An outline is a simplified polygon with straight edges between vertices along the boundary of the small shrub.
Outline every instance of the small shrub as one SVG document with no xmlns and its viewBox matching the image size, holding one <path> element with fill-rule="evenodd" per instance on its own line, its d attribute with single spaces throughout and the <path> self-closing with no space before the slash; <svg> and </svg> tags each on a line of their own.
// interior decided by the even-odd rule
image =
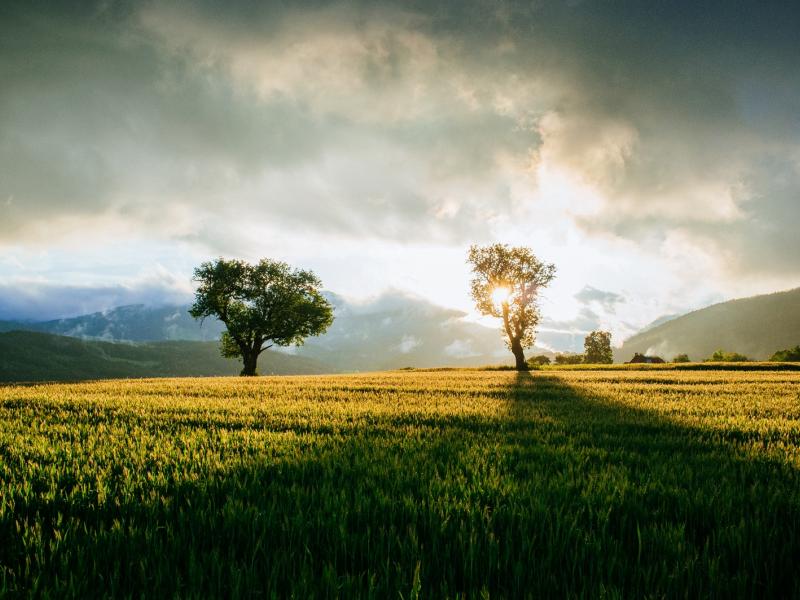
<svg viewBox="0 0 800 600">
<path fill-rule="evenodd" d="M 676 363 L 687 363 L 691 362 L 689 357 L 687 354 L 683 353 L 684 354 L 679 354 L 674 357 L 673 358 L 671 362 Z"/>
</svg>

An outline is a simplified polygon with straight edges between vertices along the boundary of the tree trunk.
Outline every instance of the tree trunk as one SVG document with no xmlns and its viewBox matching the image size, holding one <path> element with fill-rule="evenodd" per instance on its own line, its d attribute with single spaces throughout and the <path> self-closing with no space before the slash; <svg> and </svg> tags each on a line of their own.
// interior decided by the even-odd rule
<svg viewBox="0 0 800 600">
<path fill-rule="evenodd" d="M 516 370 L 521 371 L 528 370 L 528 366 L 526 362 L 523 349 L 521 343 L 517 340 L 511 340 L 511 350 L 515 358 L 515 366 Z"/>
<path fill-rule="evenodd" d="M 240 374 L 242 376 L 257 376 L 257 367 L 258 353 L 252 352 L 254 353 L 247 353 L 243 354 L 243 368 Z"/>
</svg>

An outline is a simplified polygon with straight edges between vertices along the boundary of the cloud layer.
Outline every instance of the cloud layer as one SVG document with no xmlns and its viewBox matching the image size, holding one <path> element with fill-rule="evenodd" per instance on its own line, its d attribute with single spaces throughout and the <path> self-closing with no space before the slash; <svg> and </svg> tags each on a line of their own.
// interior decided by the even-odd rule
<svg viewBox="0 0 800 600">
<path fill-rule="evenodd" d="M 800 279 L 800 201 L 799 10 L 790 3 L 724 2 L 546 2 L 338 2 L 309 5 L 238 2 L 165 3 L 127 2 L 27 4 L 3 8 L 0 24 L 0 250 L 23 245 L 30 253 L 68 235 L 121 254 L 101 236 L 191 246 L 198 257 L 218 254 L 306 259 L 300 248 L 311 243 L 362 243 L 366 256 L 385 244 L 458 248 L 497 239 L 533 245 L 576 281 L 562 296 L 575 302 L 577 318 L 612 311 L 622 291 L 617 264 L 627 264 L 629 279 L 670 281 L 663 294 L 689 305 L 716 295 L 796 284 Z M 644 283 L 624 293 L 631 307 L 653 291 Z M 134 300 L 117 278 L 103 297 Z M 32 297 L 22 292 L 6 313 L 23 310 Z M 80 280 L 61 295 L 80 298 Z M 326 274 L 334 281 L 345 276 L 345 266 Z M 0 263 L 0 284 L 14 285 Z"/>
</svg>

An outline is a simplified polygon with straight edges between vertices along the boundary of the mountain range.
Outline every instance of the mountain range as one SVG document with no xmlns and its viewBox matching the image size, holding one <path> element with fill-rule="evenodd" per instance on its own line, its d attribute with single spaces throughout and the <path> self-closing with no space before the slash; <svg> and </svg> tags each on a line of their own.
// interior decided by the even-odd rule
<svg viewBox="0 0 800 600">
<path fill-rule="evenodd" d="M 159 306 L 134 305 L 72 318 L 37 322 L 21 321 L 0 321 L 0 380 L 56 380 L 107 377 L 127 377 L 237 374 L 240 368 L 238 361 L 220 357 L 217 340 L 225 327 L 214 318 L 199 322 L 188 316 L 188 305 Z M 334 294 L 327 294 L 335 309 L 335 322 L 324 336 L 309 339 L 304 346 L 266 351 L 258 364 L 261 373 L 290 374 L 377 370 L 407 367 L 466 366 L 508 363 L 511 359 L 498 330 L 465 320 L 462 312 L 441 307 L 419 298 L 392 291 L 365 303 L 352 303 Z M 655 321 L 614 350 L 615 362 L 629 360 L 635 352 L 661 356 L 668 360 L 678 353 L 687 353 L 692 360 L 703 360 L 718 349 L 742 353 L 753 359 L 767 359 L 777 350 L 800 344 L 800 288 L 794 290 L 719 303 L 681 316 L 670 315 Z M 527 355 L 546 352 L 540 348 L 532 348 Z"/>
<path fill-rule="evenodd" d="M 201 323 L 192 318 L 188 313 L 188 305 L 150 306 L 139 304 L 120 307 L 105 311 L 69 318 L 36 322 L 26 321 L 0 321 L 0 332 L 19 330 L 39 332 L 78 338 L 111 341 L 152 342 L 157 341 L 216 341 L 225 327 L 216 319 L 208 319 Z"/>
<path fill-rule="evenodd" d="M 463 312 L 438 306 L 422 299 L 396 292 L 390 292 L 364 303 L 352 303 L 335 294 L 326 294 L 335 311 L 335 322 L 323 336 L 308 339 L 304 346 L 275 349 L 284 359 L 303 359 L 329 372 L 346 371 L 368 371 L 403 367 L 470 366 L 508 362 L 510 356 L 503 343 L 499 330 L 465 320 Z M 214 318 L 196 322 L 188 313 L 188 305 L 159 306 L 133 305 L 71 318 L 37 322 L 19 321 L 0 321 L 0 332 L 23 331 L 79 338 L 91 346 L 90 342 L 136 342 L 142 351 L 161 351 L 169 346 L 153 344 L 167 342 L 211 342 L 205 347 L 214 347 L 225 326 Z M 301 361 L 298 373 L 309 367 Z M 108 354 L 108 348 L 103 345 L 101 354 Z M 193 351 L 205 356 L 206 349 Z M 259 362 L 260 367 L 265 361 L 263 357 Z M 192 346 L 181 346 L 183 351 Z M 0 355 L 0 362 L 7 360 Z"/>
<path fill-rule="evenodd" d="M 722 302 L 649 327 L 626 340 L 614 353 L 616 362 L 628 361 L 636 352 L 651 355 L 658 355 L 668 360 L 680 353 L 685 353 L 694 361 L 704 360 L 719 349 L 743 354 L 754 360 L 767 360 L 775 351 L 800 345 L 800 288 L 787 291 Z"/>
</svg>

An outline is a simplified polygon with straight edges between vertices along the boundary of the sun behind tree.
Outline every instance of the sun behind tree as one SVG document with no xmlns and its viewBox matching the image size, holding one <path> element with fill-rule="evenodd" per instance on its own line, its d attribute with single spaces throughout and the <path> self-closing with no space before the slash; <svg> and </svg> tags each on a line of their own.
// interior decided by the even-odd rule
<svg viewBox="0 0 800 600">
<path fill-rule="evenodd" d="M 240 260 L 219 259 L 204 263 L 194 271 L 194 280 L 200 284 L 196 292 L 195 301 L 189 312 L 194 318 L 218 317 L 228 328 L 221 340 L 222 356 L 243 358 L 242 376 L 257 376 L 257 360 L 263 351 L 273 346 L 301 345 L 306 337 L 323 334 L 333 321 L 333 308 L 320 292 L 321 282 L 311 271 L 292 269 L 287 263 L 265 259 L 254 265 Z"/>
<path fill-rule="evenodd" d="M 495 244 L 487 246 L 470 246 L 467 262 L 472 265 L 471 294 L 480 313 L 502 319 L 507 344 L 514 356 L 516 370 L 527 370 L 528 366 L 525 360 L 524 349 L 532 346 L 535 339 L 535 328 L 539 321 L 538 294 L 540 289 L 547 286 L 555 276 L 555 265 L 542 263 L 528 247 L 513 247 L 503 244 Z"/>
</svg>

